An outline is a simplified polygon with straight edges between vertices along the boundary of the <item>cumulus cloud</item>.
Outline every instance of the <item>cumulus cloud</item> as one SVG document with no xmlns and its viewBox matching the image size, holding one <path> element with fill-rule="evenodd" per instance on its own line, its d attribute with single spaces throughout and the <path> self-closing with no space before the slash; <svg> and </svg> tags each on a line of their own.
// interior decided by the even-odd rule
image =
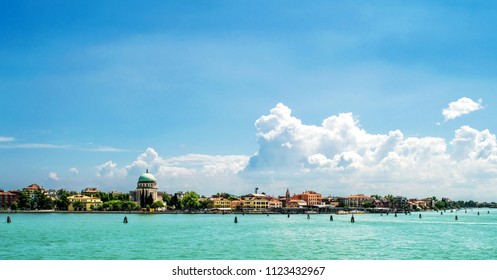
<svg viewBox="0 0 497 280">
<path fill-rule="evenodd" d="M 55 181 L 59 181 L 60 179 L 57 174 L 56 172 L 50 172 L 48 176 L 49 179 Z"/>
<path fill-rule="evenodd" d="M 418 196 L 441 193 L 450 196 L 452 187 L 459 186 L 457 191 L 473 195 L 477 187 L 492 190 L 488 180 L 497 183 L 489 174 L 497 175 L 497 146 L 495 136 L 487 130 L 479 131 L 466 125 L 456 131 L 454 139 L 448 143 L 445 138 L 431 137 L 407 137 L 398 129 L 385 134 L 371 134 L 361 127 L 357 118 L 351 113 L 343 113 L 324 119 L 320 126 L 307 125 L 291 114 L 291 109 L 280 103 L 270 111 L 269 115 L 261 116 L 255 123 L 258 139 L 259 149 L 255 155 L 251 157 L 244 173 L 248 179 L 263 183 L 273 184 L 279 182 L 289 185 L 311 186 L 325 193 L 351 194 L 355 191 L 363 193 L 392 193 Z M 476 178 L 469 180 L 469 172 L 485 174 L 488 179 L 480 181 Z"/>
<path fill-rule="evenodd" d="M 126 174 L 125 171 L 121 170 L 117 168 L 117 164 L 112 161 L 107 161 L 107 162 L 103 164 L 96 167 L 98 171 L 96 175 L 97 177 L 101 177 L 114 178 L 115 176 L 124 175 Z"/>
<path fill-rule="evenodd" d="M 73 167 L 71 169 L 70 167 L 68 171 L 72 174 L 75 175 L 79 173 L 79 170 L 77 168 Z"/>
<path fill-rule="evenodd" d="M 124 191 L 132 189 L 139 175 L 147 169 L 156 176 L 160 190 L 171 192 L 182 190 L 192 190 L 207 195 L 223 191 L 238 194 L 243 194 L 253 191 L 254 186 L 269 194 L 282 195 L 287 187 L 293 192 L 314 190 L 326 195 L 347 195 L 355 193 L 404 195 L 410 197 L 441 196 L 464 199 L 477 199 L 485 196 L 497 199 L 497 191 L 493 188 L 497 183 L 497 137 L 488 130 L 480 131 L 469 126 L 463 126 L 455 131 L 453 139 L 434 137 L 407 137 L 400 129 L 381 134 L 372 134 L 362 128 L 357 117 L 350 113 L 342 113 L 325 118 L 320 125 L 305 124 L 293 115 L 290 108 L 281 103 L 255 121 L 256 134 L 259 147 L 254 156 L 236 155 L 217 156 L 198 154 L 190 154 L 173 157 L 162 157 L 154 148 L 148 148 L 130 163 L 122 165 L 109 161 L 97 167 L 97 178 L 113 183 L 120 180 L 126 184 Z"/>
<path fill-rule="evenodd" d="M 468 126 L 463 126 L 456 130 L 454 139 L 450 142 L 453 148 L 453 157 L 458 160 L 489 160 L 497 163 L 497 145 L 496 136 L 487 129 L 482 131 L 477 130 Z"/>
<path fill-rule="evenodd" d="M 243 170 L 248 162 L 249 156 L 237 155 L 217 156 L 197 154 L 190 154 L 182 156 L 165 158 L 160 156 L 153 148 L 147 148 L 144 152 L 137 157 L 134 161 L 127 165 L 120 167 L 115 163 L 110 161 L 97 167 L 97 177 L 118 178 L 126 178 L 130 183 L 135 181 L 140 174 L 144 173 L 147 169 L 156 176 L 161 186 L 166 188 L 171 187 L 175 187 L 172 191 L 184 187 L 188 187 L 198 191 L 207 189 L 211 186 L 215 186 L 227 192 L 229 184 L 240 181 L 235 175 Z"/>
<path fill-rule="evenodd" d="M 448 108 L 443 109 L 442 113 L 444 117 L 445 121 L 447 121 L 470 113 L 479 110 L 483 108 L 481 104 L 483 100 L 479 99 L 477 103 L 470 98 L 464 97 L 454 102 L 449 103 Z"/>
</svg>

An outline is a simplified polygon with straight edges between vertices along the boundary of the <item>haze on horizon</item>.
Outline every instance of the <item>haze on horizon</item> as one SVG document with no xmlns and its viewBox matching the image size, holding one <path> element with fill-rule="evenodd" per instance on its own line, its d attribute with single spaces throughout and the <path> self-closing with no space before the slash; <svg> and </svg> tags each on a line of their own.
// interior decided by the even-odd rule
<svg viewBox="0 0 497 280">
<path fill-rule="evenodd" d="M 333 2 L 265 1 L 227 2 L 151 1 L 145 4 L 131 1 L 110 1 L 100 5 L 85 2 L 27 1 L 0 4 L 0 60 L 0 189 L 20 189 L 34 182 L 47 188 L 79 190 L 89 187 L 126 192 L 135 188 L 137 177 L 148 168 L 157 177 L 160 190 L 171 192 L 191 190 L 207 195 L 222 192 L 241 194 L 252 192 L 255 187 L 271 195 L 283 195 L 288 187 L 292 193 L 314 190 L 324 195 L 389 194 L 420 198 L 433 196 L 464 200 L 497 201 L 497 124 L 492 121 L 496 115 L 496 50 L 497 3 L 436 2 L 428 1 L 401 4 L 382 1 Z"/>
</svg>

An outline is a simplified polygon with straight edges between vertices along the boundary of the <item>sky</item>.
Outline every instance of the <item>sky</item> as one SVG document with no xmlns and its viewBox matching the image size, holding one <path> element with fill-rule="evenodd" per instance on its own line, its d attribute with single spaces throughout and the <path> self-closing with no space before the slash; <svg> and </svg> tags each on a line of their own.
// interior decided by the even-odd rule
<svg viewBox="0 0 497 280">
<path fill-rule="evenodd" d="M 293 193 L 314 190 L 324 195 L 343 196 L 354 194 L 400 195 L 415 198 L 436 196 L 462 200 L 497 201 L 497 143 L 496 138 L 497 94 L 497 4 L 492 1 L 199 1 L 0 1 L 0 188 L 7 190 L 23 188 L 33 183 L 49 188 L 79 191 L 87 187 L 97 187 L 104 191 L 127 191 L 135 189 L 138 177 L 148 169 L 157 177 L 159 190 L 171 193 L 190 190 L 208 196 L 222 191 L 239 195 L 253 192 L 255 188 L 270 195 L 284 195 L 287 188 Z"/>
</svg>

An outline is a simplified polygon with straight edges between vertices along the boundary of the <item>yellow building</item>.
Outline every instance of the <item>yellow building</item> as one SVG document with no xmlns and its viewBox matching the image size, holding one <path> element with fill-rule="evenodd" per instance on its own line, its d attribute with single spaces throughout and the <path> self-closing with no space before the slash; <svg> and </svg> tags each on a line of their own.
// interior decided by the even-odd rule
<svg viewBox="0 0 497 280">
<path fill-rule="evenodd" d="M 268 208 L 268 201 L 267 199 L 259 198 L 250 198 L 252 199 L 244 200 L 243 205 L 244 208 L 250 208 L 257 209 L 264 208 Z"/>
<path fill-rule="evenodd" d="M 68 197 L 69 203 L 68 207 L 68 211 L 89 211 L 95 208 L 101 204 L 102 204 L 102 202 L 100 198 L 91 196 L 81 195 L 83 194 L 77 194 L 79 195 L 75 195 Z"/>
<path fill-rule="evenodd" d="M 213 201 L 212 202 L 212 208 L 231 208 L 231 201 L 227 199 L 223 198 L 210 198 L 209 200 Z"/>
</svg>

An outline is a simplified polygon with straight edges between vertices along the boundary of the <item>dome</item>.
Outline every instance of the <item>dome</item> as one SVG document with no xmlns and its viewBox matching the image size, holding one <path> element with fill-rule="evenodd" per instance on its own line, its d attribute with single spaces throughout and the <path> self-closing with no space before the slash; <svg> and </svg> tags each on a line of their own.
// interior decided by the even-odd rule
<svg viewBox="0 0 497 280">
<path fill-rule="evenodd" d="M 138 180 L 138 183 L 155 182 L 156 182 L 156 178 L 152 174 L 148 173 L 148 169 L 147 172 L 141 175 Z"/>
</svg>

